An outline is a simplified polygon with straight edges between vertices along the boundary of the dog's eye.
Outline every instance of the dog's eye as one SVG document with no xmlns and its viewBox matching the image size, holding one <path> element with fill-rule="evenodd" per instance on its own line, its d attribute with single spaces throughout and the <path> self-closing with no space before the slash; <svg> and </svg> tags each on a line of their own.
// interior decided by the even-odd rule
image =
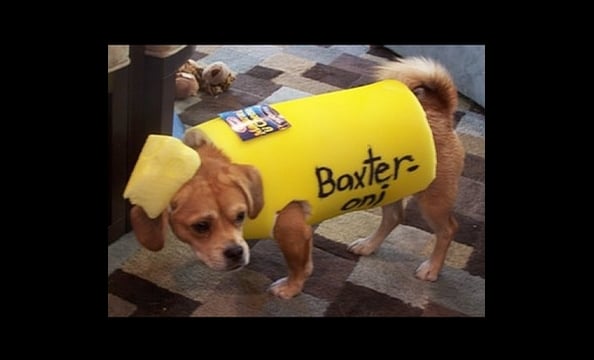
<svg viewBox="0 0 594 360">
<path fill-rule="evenodd" d="M 198 233 L 205 233 L 209 231 L 210 227 L 210 223 L 206 221 L 202 221 L 192 225 L 192 228 Z"/>
<path fill-rule="evenodd" d="M 235 220 L 237 224 L 238 223 L 242 223 L 244 221 L 245 217 L 245 212 L 241 211 L 243 212 L 238 213 Z"/>
</svg>

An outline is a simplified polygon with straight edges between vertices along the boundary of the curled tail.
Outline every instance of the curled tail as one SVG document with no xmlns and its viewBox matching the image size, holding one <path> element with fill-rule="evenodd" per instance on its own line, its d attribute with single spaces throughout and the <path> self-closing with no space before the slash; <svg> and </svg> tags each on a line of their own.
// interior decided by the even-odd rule
<svg viewBox="0 0 594 360">
<path fill-rule="evenodd" d="M 457 108 L 458 102 L 458 96 L 456 87 L 450 74 L 443 66 L 433 60 L 422 57 L 409 57 L 411 58 L 399 59 L 396 61 L 387 62 L 375 68 L 375 76 L 377 80 L 392 79 L 399 80 L 405 84 L 414 92 L 426 111 L 432 110 L 447 114 L 448 117 L 452 117 Z"/>
</svg>

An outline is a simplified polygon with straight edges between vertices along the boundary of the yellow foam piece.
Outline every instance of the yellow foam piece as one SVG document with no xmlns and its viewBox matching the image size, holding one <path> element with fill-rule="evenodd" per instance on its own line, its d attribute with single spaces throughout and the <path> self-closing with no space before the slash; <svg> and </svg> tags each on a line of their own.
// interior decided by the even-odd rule
<svg viewBox="0 0 594 360">
<path fill-rule="evenodd" d="M 201 159 L 195 150 L 187 146 L 180 140 L 174 137 L 165 135 L 149 135 L 140 153 L 124 192 L 123 197 L 129 199 L 131 203 L 142 207 L 150 218 L 156 218 L 166 209 L 172 197 L 196 172 L 201 164 Z"/>
<path fill-rule="evenodd" d="M 246 238 L 262 238 L 270 236 L 277 212 L 293 200 L 307 200 L 311 207 L 310 223 L 314 224 L 343 213 L 384 205 L 425 189 L 435 177 L 436 159 L 433 138 L 422 107 L 412 92 L 403 83 L 393 80 L 385 80 L 365 86 L 271 104 L 290 124 L 290 128 L 245 141 L 240 138 L 223 119 L 219 117 L 193 127 L 193 131 L 199 130 L 236 163 L 252 164 L 260 170 L 264 189 L 264 207 L 258 218 L 246 220 L 244 234 Z"/>
</svg>

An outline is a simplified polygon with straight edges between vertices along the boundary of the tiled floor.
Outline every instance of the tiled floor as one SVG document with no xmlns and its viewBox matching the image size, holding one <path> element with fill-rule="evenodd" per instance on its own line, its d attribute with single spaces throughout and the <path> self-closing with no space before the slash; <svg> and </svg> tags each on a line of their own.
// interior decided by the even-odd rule
<svg viewBox="0 0 594 360">
<path fill-rule="evenodd" d="M 414 201 L 406 202 L 406 222 L 397 228 L 374 255 L 360 258 L 347 252 L 344 245 L 374 230 L 381 217 L 378 209 L 351 213 L 323 222 L 316 227 L 314 242 L 314 273 L 306 285 L 302 294 L 288 301 L 279 300 L 265 291 L 273 280 L 286 275 L 284 261 L 276 243 L 271 240 L 251 241 L 251 262 L 245 269 L 228 273 L 219 273 L 205 268 L 185 245 L 171 238 L 161 252 L 153 253 L 140 247 L 131 233 L 109 246 L 108 289 L 108 316 L 440 316 L 485 316 L 484 224 L 485 218 L 484 206 L 485 192 L 484 161 L 485 118 L 483 109 L 461 95 L 457 118 L 457 130 L 467 151 L 464 173 L 460 179 L 460 193 L 455 210 L 460 229 L 450 249 L 446 263 L 439 280 L 433 284 L 414 279 L 414 270 L 430 251 L 433 238 L 421 217 Z M 175 108 L 185 125 L 190 126 L 218 117 L 218 113 L 264 102 L 273 103 L 371 83 L 370 70 L 374 65 L 393 57 L 392 53 L 382 47 L 334 45 L 328 46 L 212 46 L 197 46 L 193 59 L 206 64 L 216 61 L 224 61 L 239 75 L 228 91 L 215 97 L 200 92 L 199 96 L 176 102 Z"/>
</svg>

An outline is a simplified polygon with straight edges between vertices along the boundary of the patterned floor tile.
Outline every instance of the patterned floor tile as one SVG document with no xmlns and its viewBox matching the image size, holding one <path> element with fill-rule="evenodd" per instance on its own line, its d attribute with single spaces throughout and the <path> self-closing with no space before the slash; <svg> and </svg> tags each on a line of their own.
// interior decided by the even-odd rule
<svg viewBox="0 0 594 360">
<path fill-rule="evenodd" d="M 193 126 L 218 117 L 218 114 L 225 111 L 236 110 L 256 104 L 264 99 L 263 98 L 252 94 L 237 90 L 229 89 L 229 90 L 217 96 L 211 96 L 207 94 L 200 94 L 200 101 L 189 107 L 183 112 L 179 116 L 182 122 L 187 125 Z"/>
<path fill-rule="evenodd" d="M 485 180 L 485 161 L 484 157 L 478 156 L 471 153 L 467 153 L 465 157 L 465 161 L 464 168 L 462 176 L 484 184 Z"/>
<path fill-rule="evenodd" d="M 262 102 L 270 104 L 286 101 L 293 100 L 309 96 L 312 94 L 284 86 L 281 87 L 271 95 L 262 101 Z"/>
<path fill-rule="evenodd" d="M 265 98 L 269 96 L 279 89 L 282 86 L 278 84 L 271 81 L 255 77 L 245 74 L 238 74 L 234 83 L 233 84 L 234 90 L 244 92 L 261 98 Z"/>
<path fill-rule="evenodd" d="M 279 53 L 283 51 L 283 47 L 278 46 L 274 45 L 229 45 L 224 47 L 244 54 L 257 59 L 261 61 L 275 54 Z"/>
<path fill-rule="evenodd" d="M 458 230 L 454 237 L 454 241 L 474 247 L 481 239 L 484 234 L 482 231 L 484 227 L 484 220 L 478 220 L 474 217 L 467 216 L 459 213 L 454 213 L 455 218 L 458 223 Z M 422 216 L 419 208 L 415 199 L 411 199 L 405 207 L 405 218 L 403 224 L 410 226 L 432 233 L 432 230 Z"/>
<path fill-rule="evenodd" d="M 474 250 L 474 248 L 470 246 L 459 243 L 453 240 L 450 245 L 446 256 L 445 265 L 458 269 L 464 269 L 466 266 L 471 255 Z M 430 240 L 426 243 L 425 248 L 420 252 L 424 257 L 428 259 L 433 251 L 435 246 L 436 240 L 433 235 Z"/>
<path fill-rule="evenodd" d="M 220 47 L 221 49 L 221 45 L 196 45 L 195 47 L 195 51 L 199 53 L 210 54 L 219 49 Z"/>
<path fill-rule="evenodd" d="M 334 45 L 330 47 L 330 48 L 337 51 L 358 57 L 368 52 L 370 48 L 369 45 Z"/>
<path fill-rule="evenodd" d="M 137 306 L 126 301 L 112 294 L 108 294 L 108 317 L 127 317 L 133 314 L 137 310 Z"/>
<path fill-rule="evenodd" d="M 384 60 L 392 60 L 397 57 L 395 53 L 388 49 L 382 46 L 377 46 L 371 45 L 369 50 L 366 54 L 371 55 L 380 58 Z"/>
<path fill-rule="evenodd" d="M 462 118 L 456 128 L 456 132 L 463 133 L 479 137 L 485 137 L 485 120 L 483 115 L 471 112 L 467 112 Z"/>
<path fill-rule="evenodd" d="M 317 46 L 311 45 L 294 45 L 288 47 L 284 50 L 286 53 L 291 54 L 298 57 L 307 59 L 318 63 L 325 64 L 329 64 L 343 53 L 339 50 L 331 48 L 321 48 Z"/>
<path fill-rule="evenodd" d="M 257 65 L 251 69 L 246 72 L 246 75 L 249 75 L 259 79 L 270 80 L 275 77 L 281 74 L 283 72 L 282 71 L 275 69 L 268 68 L 263 66 Z"/>
<path fill-rule="evenodd" d="M 116 296 L 125 300 L 130 303 L 134 304 L 137 308 L 130 316 L 189 316 L 201 303 L 192 300 L 180 295 L 157 286 L 152 282 L 143 279 L 127 273 L 121 270 L 116 270 L 108 279 L 108 291 Z"/>
<path fill-rule="evenodd" d="M 370 77 L 374 75 L 374 68 L 379 64 L 373 61 L 364 59 L 359 57 L 348 54 L 342 54 L 335 60 L 330 64 L 330 66 L 338 68 L 354 73 L 370 76 Z"/>
<path fill-rule="evenodd" d="M 301 74 L 304 77 L 334 86 L 338 88 L 349 88 L 353 82 L 360 78 L 360 74 L 355 73 L 330 66 L 322 64 L 317 64 Z"/>
<path fill-rule="evenodd" d="M 108 276 L 114 271 L 119 268 L 120 268 L 123 263 L 141 248 L 133 233 L 134 232 L 129 232 L 113 243 L 108 247 Z"/>
<path fill-rule="evenodd" d="M 485 142 L 484 138 L 470 135 L 463 133 L 457 133 L 463 145 L 466 152 L 483 158 L 485 157 Z"/>
<path fill-rule="evenodd" d="M 153 252 L 143 249 L 130 258 L 122 267 L 125 272 L 132 274 L 151 282 L 162 288 L 194 300 L 201 302 L 224 277 L 232 274 L 212 270 L 198 260 L 188 245 L 177 240 L 168 240 L 162 250 L 158 252 Z"/>
<path fill-rule="evenodd" d="M 278 70 L 290 74 L 300 74 L 315 65 L 315 62 L 305 59 L 289 54 L 284 53 L 280 53 L 275 55 L 271 56 L 260 63 L 259 65 L 265 67 Z"/>
<path fill-rule="evenodd" d="M 325 314 L 328 317 L 413 317 L 420 316 L 424 310 L 405 303 L 401 300 L 386 295 L 369 288 L 346 282 L 341 292 L 338 300 L 331 304 Z"/>
<path fill-rule="evenodd" d="M 367 212 L 351 212 L 322 222 L 317 228 L 316 233 L 327 238 L 330 238 L 337 242 L 347 245 L 359 238 L 363 238 L 374 232 L 380 224 L 381 217 Z"/>
<path fill-rule="evenodd" d="M 303 77 L 301 76 L 288 73 L 284 73 L 273 79 L 275 83 L 299 90 L 304 92 L 308 92 L 312 94 L 320 94 L 338 90 L 340 90 L 340 88 L 321 82 Z"/>
<path fill-rule="evenodd" d="M 227 277 L 219 284 L 204 302 L 192 315 L 197 317 L 204 316 L 240 317 L 297 316 L 322 316 L 327 307 L 327 302 L 304 293 L 289 301 L 279 299 L 267 291 L 271 283 L 271 279 L 258 272 L 247 269 L 243 269 L 236 272 L 237 276 Z"/>
<path fill-rule="evenodd" d="M 444 266 L 437 281 L 433 282 L 419 280 L 414 275 L 416 269 L 424 259 L 414 255 L 399 253 L 387 247 L 380 247 L 374 255 L 367 257 L 361 257 L 348 281 L 358 285 L 367 287 L 379 292 L 401 300 L 415 307 L 425 308 L 428 303 L 428 299 L 445 307 L 470 316 L 484 316 L 484 279 L 469 274 L 465 271 Z"/>
<path fill-rule="evenodd" d="M 485 212 L 485 184 L 465 177 L 460 177 L 459 184 L 459 193 L 454 206 L 456 213 L 471 217 L 484 222 Z"/>
<path fill-rule="evenodd" d="M 452 310 L 435 303 L 429 301 L 426 306 L 421 316 L 424 317 L 466 317 L 468 316 L 457 311 Z"/>
</svg>

